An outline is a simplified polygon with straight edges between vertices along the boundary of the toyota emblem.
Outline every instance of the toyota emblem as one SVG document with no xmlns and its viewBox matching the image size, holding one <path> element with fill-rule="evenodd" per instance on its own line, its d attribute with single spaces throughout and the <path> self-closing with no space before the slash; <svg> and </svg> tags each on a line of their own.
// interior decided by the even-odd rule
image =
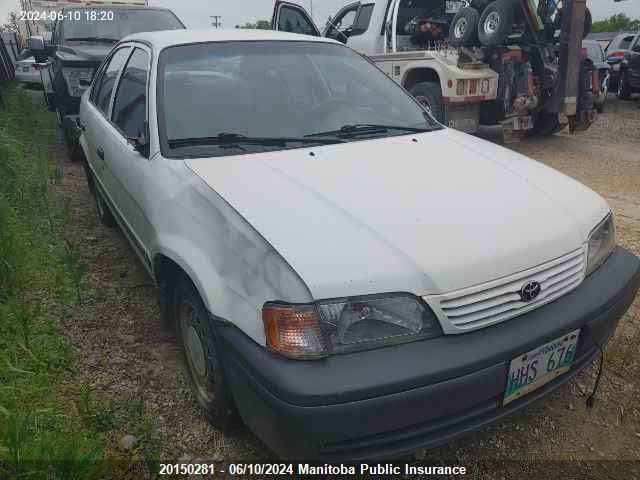
<svg viewBox="0 0 640 480">
<path fill-rule="evenodd" d="M 522 301 L 527 303 L 532 301 L 536 299 L 540 295 L 541 291 L 541 283 L 534 281 L 532 281 L 525 284 L 518 293 L 519 293 Z"/>
</svg>

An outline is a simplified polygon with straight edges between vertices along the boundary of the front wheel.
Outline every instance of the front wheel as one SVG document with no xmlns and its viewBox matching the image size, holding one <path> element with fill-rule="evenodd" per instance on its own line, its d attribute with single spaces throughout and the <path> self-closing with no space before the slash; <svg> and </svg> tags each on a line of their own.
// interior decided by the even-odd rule
<svg viewBox="0 0 640 480">
<path fill-rule="evenodd" d="M 449 43 L 455 47 L 470 47 L 476 45 L 478 38 L 478 24 L 480 15 L 476 9 L 469 7 L 464 7 L 456 14 L 451 23 L 449 38 Z"/>
<path fill-rule="evenodd" d="M 224 430 L 230 429 L 237 422 L 238 416 L 226 378 L 222 362 L 222 354 L 212 322 L 202 301 L 196 289 L 188 279 L 184 278 L 179 280 L 174 293 L 174 317 L 177 321 L 178 336 L 188 372 L 191 389 L 200 407 L 211 424 Z"/>
<path fill-rule="evenodd" d="M 480 42 L 487 47 L 494 47 L 502 44 L 507 40 L 513 29 L 514 12 L 511 0 L 496 0 L 488 5 L 481 15 L 479 20 L 478 33 Z"/>
<path fill-rule="evenodd" d="M 620 76 L 618 82 L 618 86 L 617 95 L 619 99 L 624 100 L 629 100 L 631 96 L 631 89 L 629 85 L 628 85 L 626 72 L 624 70 L 620 70 Z"/>
<path fill-rule="evenodd" d="M 444 123 L 445 119 L 444 104 L 442 100 L 442 91 L 440 85 L 435 82 L 422 82 L 416 84 L 410 89 L 410 93 L 414 96 L 419 103 L 428 109 L 436 120 L 441 123 Z"/>
</svg>

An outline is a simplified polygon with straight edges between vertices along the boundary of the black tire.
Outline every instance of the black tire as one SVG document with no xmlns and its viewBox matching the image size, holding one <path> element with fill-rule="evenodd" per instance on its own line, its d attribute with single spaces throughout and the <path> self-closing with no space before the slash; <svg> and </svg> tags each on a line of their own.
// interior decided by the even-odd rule
<svg viewBox="0 0 640 480">
<path fill-rule="evenodd" d="M 631 96 L 632 92 L 627 80 L 627 75 L 625 70 L 620 70 L 619 78 L 618 82 L 617 95 L 619 99 L 624 100 L 629 100 Z"/>
<path fill-rule="evenodd" d="M 488 5 L 480 17 L 478 28 L 478 34 L 480 42 L 487 47 L 494 47 L 503 44 L 512 32 L 513 27 L 514 13 L 513 5 L 511 0 L 496 0 Z"/>
<path fill-rule="evenodd" d="M 410 93 L 424 106 L 428 108 L 437 121 L 444 123 L 445 119 L 444 104 L 442 100 L 442 92 L 440 84 L 435 82 L 421 82 L 416 84 L 410 89 Z"/>
<path fill-rule="evenodd" d="M 456 47 L 468 47 L 476 45 L 478 41 L 478 24 L 480 16 L 479 12 L 475 9 L 470 7 L 464 7 L 455 15 L 451 23 L 449 35 L 449 45 Z"/>
<path fill-rule="evenodd" d="M 82 150 L 80 145 L 77 140 L 73 140 L 69 138 L 65 135 L 64 140 L 68 158 L 73 162 L 77 163 L 82 161 Z"/>
<path fill-rule="evenodd" d="M 206 309 L 197 291 L 191 282 L 186 278 L 181 278 L 176 285 L 173 297 L 173 310 L 180 346 L 188 372 L 189 382 L 194 396 L 209 422 L 216 427 L 224 431 L 228 431 L 237 425 L 239 418 L 226 377 L 224 369 L 221 350 L 217 336 Z"/>
<path fill-rule="evenodd" d="M 534 116 L 534 125 L 530 132 L 530 136 L 535 137 L 548 137 L 563 130 L 566 126 L 566 124 L 561 124 L 557 114 L 540 113 Z"/>
<path fill-rule="evenodd" d="M 109 228 L 113 228 L 117 227 L 117 223 L 99 189 L 95 187 L 94 192 L 94 198 L 96 210 L 96 214 L 99 222 L 103 225 Z M 95 182 L 93 179 L 94 183 L 95 186 Z"/>
</svg>

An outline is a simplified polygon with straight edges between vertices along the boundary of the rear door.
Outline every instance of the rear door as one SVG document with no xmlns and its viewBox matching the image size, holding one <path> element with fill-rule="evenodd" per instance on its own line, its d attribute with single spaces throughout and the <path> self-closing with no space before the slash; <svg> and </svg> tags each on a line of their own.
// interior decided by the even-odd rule
<svg viewBox="0 0 640 480">
<path fill-rule="evenodd" d="M 316 36 L 321 36 L 320 31 L 313 21 L 312 18 L 304 8 L 294 3 L 280 0 L 276 0 L 272 21 L 272 29 L 274 30 Z"/>
<path fill-rule="evenodd" d="M 116 50 L 107 58 L 94 82 L 87 106 L 81 117 L 85 130 L 88 146 L 87 159 L 97 180 L 98 185 L 107 201 L 113 206 L 113 183 L 105 164 L 105 157 L 106 145 L 109 141 L 108 137 L 109 127 L 109 119 L 115 84 L 131 51 L 130 46 L 124 46 Z"/>
</svg>

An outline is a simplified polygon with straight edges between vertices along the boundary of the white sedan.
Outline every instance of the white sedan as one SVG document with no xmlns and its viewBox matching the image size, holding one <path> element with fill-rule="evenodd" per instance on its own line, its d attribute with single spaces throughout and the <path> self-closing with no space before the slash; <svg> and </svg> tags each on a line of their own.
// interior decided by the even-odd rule
<svg viewBox="0 0 640 480">
<path fill-rule="evenodd" d="M 640 285 L 640 260 L 616 244 L 613 218 L 606 201 L 583 185 L 539 163 L 487 142 L 441 126 L 405 91 L 363 57 L 336 41 L 290 34 L 246 31 L 177 31 L 133 34 L 116 44 L 81 100 L 81 141 L 90 188 L 95 195 L 98 217 L 107 226 L 120 226 L 158 287 L 164 320 L 174 323 L 184 353 L 195 398 L 213 424 L 227 428 L 238 416 L 280 456 L 324 460 L 382 458 L 440 444 L 483 427 L 549 393 L 588 366 L 614 332 Z"/>
</svg>

